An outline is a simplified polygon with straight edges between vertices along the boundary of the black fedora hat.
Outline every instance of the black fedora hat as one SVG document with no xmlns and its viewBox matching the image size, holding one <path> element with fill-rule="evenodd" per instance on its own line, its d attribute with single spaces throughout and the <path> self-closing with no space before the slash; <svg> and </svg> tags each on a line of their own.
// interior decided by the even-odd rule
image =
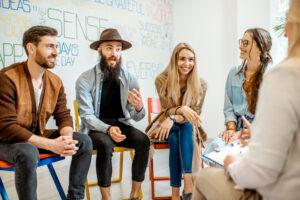
<svg viewBox="0 0 300 200">
<path fill-rule="evenodd" d="M 132 44 L 129 42 L 122 39 L 117 29 L 109 28 L 110 29 L 106 29 L 101 33 L 100 38 L 99 40 L 94 42 L 90 44 L 90 48 L 96 50 L 97 50 L 101 43 L 107 41 L 118 41 L 122 43 L 122 50 L 125 50 L 131 48 Z"/>
</svg>

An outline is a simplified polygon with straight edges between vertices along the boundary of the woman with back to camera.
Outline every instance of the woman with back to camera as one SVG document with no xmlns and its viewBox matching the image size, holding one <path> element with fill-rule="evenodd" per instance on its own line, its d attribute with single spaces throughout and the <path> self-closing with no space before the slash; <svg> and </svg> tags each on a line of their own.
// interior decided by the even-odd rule
<svg viewBox="0 0 300 200">
<path fill-rule="evenodd" d="M 300 68 L 300 0 L 291 0 L 289 9 L 287 13 L 287 22 L 285 26 L 285 35 L 288 39 L 288 55 L 286 59 L 271 70 L 265 76 L 259 94 L 256 116 L 251 127 L 248 125 L 251 137 L 248 147 L 248 151 L 241 156 L 227 156 L 224 161 L 224 170 L 215 168 L 208 168 L 199 173 L 195 183 L 193 200 L 212 199 L 242 199 L 287 200 L 298 200 L 300 196 L 300 155 Z M 246 190 L 237 190 L 233 188 L 238 188 Z M 225 175 L 226 174 L 232 178 L 232 180 Z M 209 187 L 202 187 L 205 185 Z"/>
<path fill-rule="evenodd" d="M 225 94 L 224 111 L 226 130 L 207 147 L 204 153 L 205 154 L 212 152 L 215 148 L 223 146 L 240 138 L 242 128 L 245 128 L 242 121 L 242 115 L 251 123 L 254 118 L 259 88 L 263 78 L 263 76 L 267 69 L 269 63 L 273 61 L 269 53 L 272 45 L 272 41 L 269 32 L 261 28 L 253 28 L 245 31 L 243 38 L 239 40 L 240 57 L 243 61 L 242 65 L 234 67 L 229 72 L 226 83 Z"/>
<path fill-rule="evenodd" d="M 180 200 L 180 191 L 182 172 L 184 175 L 184 181 L 183 200 L 190 200 L 192 195 L 193 186 L 191 173 L 192 173 L 193 152 L 195 147 L 193 145 L 196 138 L 192 136 L 200 133 L 199 137 L 206 141 L 206 135 L 201 126 L 200 115 L 207 88 L 206 83 L 203 79 L 199 77 L 198 72 L 195 52 L 189 44 L 184 43 L 180 43 L 174 48 L 168 67 L 155 79 L 155 84 L 160 100 L 162 108 L 167 117 L 161 125 L 155 137 L 160 139 L 168 139 L 169 149 L 170 149 L 169 162 L 172 192 L 172 200 Z"/>
</svg>

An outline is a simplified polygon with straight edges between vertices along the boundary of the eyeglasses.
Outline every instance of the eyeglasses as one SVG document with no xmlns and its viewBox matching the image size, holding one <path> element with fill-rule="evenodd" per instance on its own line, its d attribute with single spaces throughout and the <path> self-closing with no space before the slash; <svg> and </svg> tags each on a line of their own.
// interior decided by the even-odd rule
<svg viewBox="0 0 300 200">
<path fill-rule="evenodd" d="M 244 47 L 247 47 L 249 45 L 249 41 L 247 40 L 239 39 L 239 45 L 243 44 Z"/>
</svg>

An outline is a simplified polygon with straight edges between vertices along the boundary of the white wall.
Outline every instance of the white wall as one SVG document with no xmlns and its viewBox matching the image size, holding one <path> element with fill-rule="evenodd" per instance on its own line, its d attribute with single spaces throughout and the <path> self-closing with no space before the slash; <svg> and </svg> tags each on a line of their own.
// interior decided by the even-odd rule
<svg viewBox="0 0 300 200">
<path fill-rule="evenodd" d="M 74 83 L 79 75 L 84 71 L 92 67 L 97 62 L 97 53 L 89 49 L 89 44 L 94 40 L 98 39 L 100 31 L 108 27 L 118 27 L 123 37 L 133 43 L 133 48 L 123 53 L 123 66 L 136 75 L 140 83 L 145 105 L 147 97 L 157 96 L 154 87 L 154 77 L 165 68 L 170 58 L 172 49 L 179 42 L 186 42 L 191 44 L 196 51 L 200 75 L 208 82 L 208 89 L 201 117 L 209 137 L 214 137 L 224 129 L 223 105 L 226 76 L 231 67 L 241 63 L 238 57 L 239 53 L 237 42 L 247 28 L 254 27 L 262 27 L 270 30 L 276 13 L 278 0 L 144 0 L 112 1 L 96 0 L 92 1 L 78 0 L 51 1 L 43 0 L 22 1 L 24 4 L 16 4 L 21 0 L 10 3 L 0 4 L 0 68 L 7 66 L 17 61 L 26 60 L 21 44 L 22 34 L 28 27 L 38 24 L 46 24 L 57 28 L 59 32 L 58 41 L 67 45 L 75 45 L 75 53 L 79 51 L 79 55 L 73 56 L 62 51 L 59 58 L 60 65 L 55 68 L 54 72 L 58 74 L 64 82 L 68 99 L 68 107 L 73 108 L 72 101 L 75 97 Z M 72 65 L 62 65 L 62 56 L 76 60 Z M 135 123 L 138 128 L 142 130 L 148 125 L 145 117 L 141 122 Z M 86 27 L 85 31 L 79 28 L 80 24 Z M 276 40 L 273 40 L 275 45 L 273 49 L 276 49 Z M 87 37 L 82 33 L 87 31 Z M 273 39 L 277 37 L 272 33 Z"/>
<path fill-rule="evenodd" d="M 96 51 L 90 49 L 89 46 L 93 41 L 98 40 L 100 33 L 106 28 L 117 28 L 121 34 L 122 38 L 131 42 L 133 46 L 131 49 L 124 51 L 122 57 L 123 67 L 135 75 L 138 80 L 146 108 L 146 98 L 156 96 L 154 86 L 154 79 L 164 68 L 167 64 L 172 44 L 172 30 L 173 22 L 172 13 L 173 2 L 162 0 L 124 0 L 120 1 L 110 0 L 57 0 L 53 1 L 43 0 L 11 0 L 9 1 L 0 1 L 0 69 L 16 62 L 24 61 L 27 59 L 22 44 L 23 33 L 30 27 L 36 25 L 47 25 L 58 29 L 59 55 L 57 58 L 56 66 L 52 71 L 58 75 L 63 81 L 68 101 L 68 107 L 72 109 L 72 115 L 74 114 L 73 109 L 73 101 L 75 98 L 75 81 L 81 73 L 93 67 L 98 62 L 98 55 Z M 146 117 L 140 122 L 135 124 L 139 129 L 144 130 L 148 122 Z M 55 128 L 54 120 L 50 120 L 47 127 L 50 128 Z"/>
<path fill-rule="evenodd" d="M 214 138 L 225 128 L 224 124 L 223 107 L 225 88 L 225 83 L 229 69 L 235 65 L 240 64 L 238 44 L 238 39 L 242 37 L 245 30 L 252 27 L 262 27 L 270 31 L 271 29 L 271 0 L 205 0 L 175 0 L 174 5 L 174 46 L 179 42 L 185 42 L 190 43 L 196 52 L 197 56 L 200 75 L 206 79 L 208 83 L 208 89 L 201 117 L 203 121 L 203 127 L 207 132 L 209 138 Z M 274 11 L 274 5 L 278 5 L 273 0 L 272 6 Z"/>
</svg>

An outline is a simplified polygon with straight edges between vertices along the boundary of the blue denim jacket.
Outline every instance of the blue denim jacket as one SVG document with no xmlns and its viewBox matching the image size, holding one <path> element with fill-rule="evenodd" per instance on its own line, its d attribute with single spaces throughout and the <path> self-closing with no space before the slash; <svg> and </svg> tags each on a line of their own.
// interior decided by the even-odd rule
<svg viewBox="0 0 300 200">
<path fill-rule="evenodd" d="M 248 111 L 248 103 L 246 99 L 246 94 L 243 88 L 243 84 L 245 79 L 244 75 L 245 67 L 243 69 L 238 75 L 234 75 L 241 69 L 241 66 L 236 66 L 231 69 L 228 75 L 226 83 L 225 93 L 224 112 L 225 120 L 225 124 L 226 126 L 229 121 L 234 121 L 236 124 L 236 129 L 239 130 L 245 127 L 242 122 L 242 121 L 241 117 L 244 116 L 250 123 L 254 120 L 254 115 Z"/>
<path fill-rule="evenodd" d="M 104 75 L 100 68 L 99 64 L 80 75 L 76 82 L 76 97 L 78 105 L 78 109 L 81 120 L 80 130 L 78 130 L 82 133 L 89 133 L 90 130 L 104 132 L 106 132 L 107 128 L 110 126 L 99 119 L 100 113 L 100 108 L 103 79 Z M 141 120 L 145 115 L 145 111 L 144 106 L 141 111 L 137 112 L 135 108 L 127 101 L 127 92 L 135 88 L 136 89 L 139 87 L 136 79 L 133 75 L 121 68 L 119 79 L 120 79 L 120 93 L 122 110 L 125 117 L 118 120 L 124 123 L 130 125 L 130 119 L 137 121 Z"/>
</svg>

